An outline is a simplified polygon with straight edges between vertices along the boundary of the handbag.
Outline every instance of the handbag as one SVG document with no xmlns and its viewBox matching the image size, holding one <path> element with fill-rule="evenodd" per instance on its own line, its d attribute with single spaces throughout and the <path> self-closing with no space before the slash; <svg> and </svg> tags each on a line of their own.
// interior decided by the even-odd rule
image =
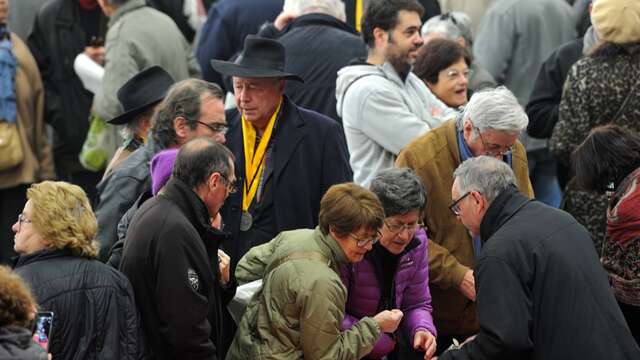
<svg viewBox="0 0 640 360">
<path fill-rule="evenodd" d="M 22 147 L 20 136 L 17 125 L 17 122 L 11 123 L 4 121 L 0 121 L 0 171 L 12 168 L 22 163 L 24 159 L 24 153 Z"/>
</svg>

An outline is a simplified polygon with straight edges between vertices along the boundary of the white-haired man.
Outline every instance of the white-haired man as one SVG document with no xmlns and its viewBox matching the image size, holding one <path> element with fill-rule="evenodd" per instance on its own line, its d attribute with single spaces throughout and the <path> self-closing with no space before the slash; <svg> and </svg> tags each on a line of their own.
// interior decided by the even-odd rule
<svg viewBox="0 0 640 360">
<path fill-rule="evenodd" d="M 395 166 L 412 168 L 419 175 L 426 186 L 429 200 L 424 220 L 429 230 L 430 245 L 429 250 L 430 279 L 435 322 L 439 332 L 438 353 L 449 344 L 452 338 L 461 340 L 477 332 L 478 326 L 476 314 L 474 278 L 472 269 L 481 245 L 479 238 L 470 236 L 468 232 L 447 209 L 449 202 L 454 170 L 466 159 L 482 155 L 488 155 L 504 161 L 514 169 L 520 191 L 532 198 L 533 193 L 528 174 L 526 154 L 523 146 L 517 139 L 528 123 L 527 116 L 513 94 L 504 87 L 474 93 L 458 122 L 450 121 L 422 136 L 411 143 L 401 152 Z"/>
<path fill-rule="evenodd" d="M 640 351 L 632 336 L 613 295 L 588 232 L 569 214 L 528 198 L 516 189 L 517 180 L 510 166 L 486 155 L 464 161 L 456 170 L 450 195 L 453 200 L 450 210 L 474 236 L 481 236 L 483 247 L 474 267 L 477 289 L 480 330 L 476 337 L 457 350 L 445 352 L 439 360 L 488 359 L 555 359 L 578 360 L 613 359 L 640 359 Z"/>
</svg>

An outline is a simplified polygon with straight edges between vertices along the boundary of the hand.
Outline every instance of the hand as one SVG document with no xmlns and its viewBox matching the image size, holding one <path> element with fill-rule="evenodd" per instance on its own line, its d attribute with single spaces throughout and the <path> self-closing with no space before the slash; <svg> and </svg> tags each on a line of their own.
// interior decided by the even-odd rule
<svg viewBox="0 0 640 360">
<path fill-rule="evenodd" d="M 414 337 L 414 346 L 413 344 L 414 349 L 424 351 L 425 353 L 424 360 L 430 360 L 434 354 L 436 350 L 436 340 L 434 336 L 430 332 L 426 331 L 417 331 Z"/>
<path fill-rule="evenodd" d="M 460 292 L 466 297 L 474 302 L 476 300 L 475 283 L 473 272 L 473 270 L 468 270 L 465 274 L 461 283 L 459 287 Z"/>
<path fill-rule="evenodd" d="M 105 47 L 103 46 L 98 47 L 88 46 L 89 47 L 85 47 L 84 54 L 88 56 L 90 58 L 95 62 L 102 66 L 104 66 L 105 60 L 105 53 L 106 55 Z"/>
<path fill-rule="evenodd" d="M 0 23 L 2 24 L 6 24 L 8 20 L 9 10 L 9 4 L 8 0 L 0 0 Z"/>
<path fill-rule="evenodd" d="M 282 11 L 277 17 L 274 22 L 274 25 L 278 31 L 282 31 L 287 25 L 297 18 L 297 14 L 290 12 L 286 12 Z"/>
<path fill-rule="evenodd" d="M 218 252 L 219 266 L 221 277 L 220 281 L 221 285 L 225 285 L 229 282 L 230 278 L 230 257 L 223 251 L 219 249 Z"/>
<path fill-rule="evenodd" d="M 374 319 L 383 333 L 393 333 L 398 327 L 403 315 L 402 311 L 396 309 L 391 310 L 386 310 L 381 312 L 374 316 Z"/>
</svg>

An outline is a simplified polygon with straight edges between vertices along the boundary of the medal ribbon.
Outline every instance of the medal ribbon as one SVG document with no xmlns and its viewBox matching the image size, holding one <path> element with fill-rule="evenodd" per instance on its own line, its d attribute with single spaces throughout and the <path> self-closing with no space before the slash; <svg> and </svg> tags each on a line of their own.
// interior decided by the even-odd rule
<svg viewBox="0 0 640 360">
<path fill-rule="evenodd" d="M 245 119 L 243 114 L 241 120 L 243 132 L 243 139 L 245 162 L 245 179 L 243 189 L 243 194 L 242 211 L 247 212 L 251 203 L 256 195 L 259 183 L 256 179 L 260 179 L 261 175 L 264 170 L 264 159 L 266 152 L 275 124 L 275 122 L 281 108 L 282 100 L 280 100 L 279 104 L 271 118 L 256 150 L 255 148 L 256 132 L 254 127 Z"/>
</svg>

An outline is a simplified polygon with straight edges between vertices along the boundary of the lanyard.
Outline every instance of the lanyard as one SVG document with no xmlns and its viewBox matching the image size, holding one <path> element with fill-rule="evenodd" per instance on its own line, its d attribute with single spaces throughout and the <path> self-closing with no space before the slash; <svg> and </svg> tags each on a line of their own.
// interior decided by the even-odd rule
<svg viewBox="0 0 640 360">
<path fill-rule="evenodd" d="M 265 131 L 259 143 L 257 149 L 255 149 L 256 131 L 254 127 L 242 116 L 243 141 L 245 161 L 245 179 L 243 189 L 242 211 L 247 212 L 251 203 L 256 195 L 259 183 L 256 179 L 260 179 L 261 174 L 264 170 L 264 160 L 266 152 L 275 124 L 275 122 L 281 108 L 282 100 L 281 100 L 276 110 L 270 119 Z"/>
</svg>

